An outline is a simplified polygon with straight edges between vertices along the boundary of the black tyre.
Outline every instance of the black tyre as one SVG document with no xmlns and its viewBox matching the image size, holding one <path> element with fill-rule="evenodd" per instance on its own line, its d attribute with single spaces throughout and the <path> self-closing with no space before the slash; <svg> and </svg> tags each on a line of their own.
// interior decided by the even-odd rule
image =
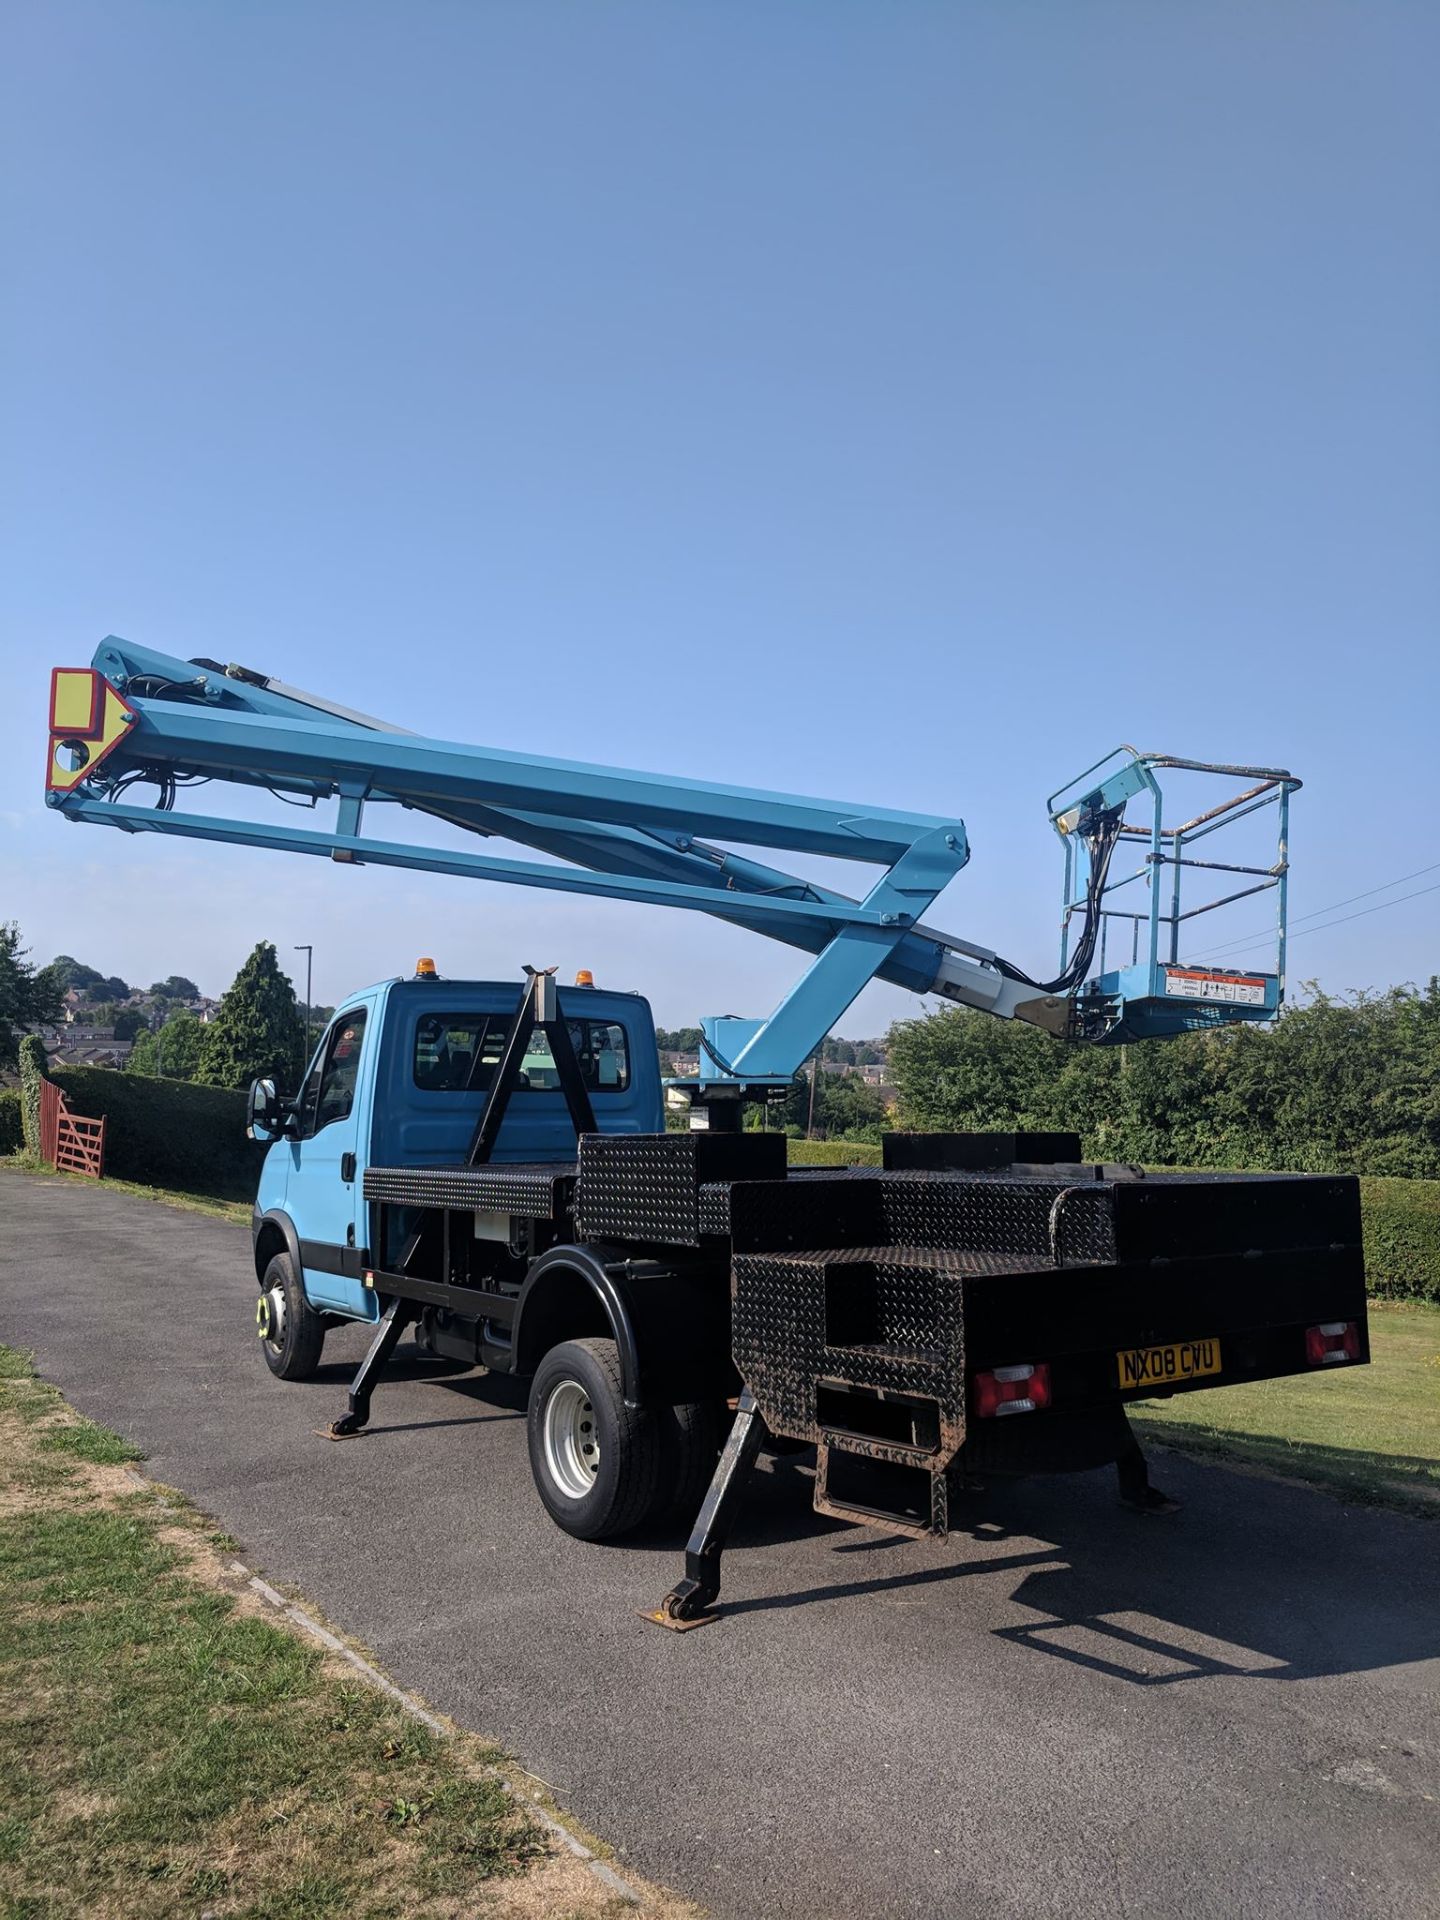
<svg viewBox="0 0 1440 1920">
<path fill-rule="evenodd" d="M 627 1533 L 654 1516 L 671 1488 L 664 1470 L 660 1427 L 651 1411 L 624 1406 L 618 1350 L 612 1340 L 587 1338 L 564 1342 L 545 1355 L 532 1381 L 527 1422 L 530 1460 L 536 1487 L 549 1514 L 564 1531 L 580 1539 L 599 1540 Z"/>
<path fill-rule="evenodd" d="M 723 1443 L 733 1417 L 725 1403 L 712 1399 L 663 1409 L 659 1417 L 663 1438 L 663 1451 L 670 1484 L 660 1517 L 690 1530 L 714 1475 Z"/>
<path fill-rule="evenodd" d="M 257 1308 L 257 1329 L 265 1362 L 274 1376 L 291 1382 L 312 1378 L 320 1363 L 326 1331 L 326 1319 L 309 1306 L 288 1254 L 275 1255 L 266 1267 Z"/>
</svg>

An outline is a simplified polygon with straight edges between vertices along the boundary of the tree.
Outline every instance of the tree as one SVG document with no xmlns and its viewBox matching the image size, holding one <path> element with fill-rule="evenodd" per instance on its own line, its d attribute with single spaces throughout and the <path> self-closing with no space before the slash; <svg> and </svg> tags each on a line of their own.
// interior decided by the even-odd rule
<svg viewBox="0 0 1440 1920">
<path fill-rule="evenodd" d="M 155 1034 L 145 1025 L 136 1035 L 124 1068 L 129 1073 L 152 1077 L 159 1074 L 155 1044 Z"/>
<path fill-rule="evenodd" d="M 192 1011 L 182 1009 L 165 1022 L 155 1035 L 157 1055 L 162 1071 L 167 1077 L 192 1080 L 198 1076 L 204 1055 L 207 1030 Z"/>
<path fill-rule="evenodd" d="M 903 1125 L 941 1131 L 1078 1130 L 1087 1158 L 1160 1165 L 1440 1177 L 1440 980 L 1432 979 L 1423 991 L 1405 985 L 1382 992 L 1329 996 L 1309 982 L 1273 1023 L 1190 1032 L 1177 1037 L 1098 1047 L 1058 1042 L 1033 1029 L 959 1009 L 900 1023 L 890 1033 L 889 1073 L 899 1091 Z"/>
<path fill-rule="evenodd" d="M 143 1013 L 137 1008 L 121 1008 L 116 1014 L 113 1027 L 114 1037 L 118 1040 L 133 1040 L 140 1034 L 148 1032 L 148 1023 Z"/>
<path fill-rule="evenodd" d="M 204 1042 L 197 1079 L 206 1084 L 240 1089 L 259 1076 L 292 1083 L 303 1046 L 303 1020 L 291 980 L 280 969 L 274 943 L 260 942 L 253 950 L 222 999 L 219 1011 L 204 1032 Z"/>
<path fill-rule="evenodd" d="M 127 983 L 119 976 L 109 976 L 90 985 L 85 991 L 86 1000 L 93 1002 L 114 1001 L 123 1001 L 128 998 L 131 990 Z"/>
<path fill-rule="evenodd" d="M 194 982 L 185 977 L 172 974 L 163 980 L 152 984 L 149 990 L 152 997 L 164 1000 L 193 1000 L 201 997 L 199 989 Z"/>
<path fill-rule="evenodd" d="M 822 1075 L 816 1090 L 817 1102 L 816 1125 L 823 1138 L 879 1141 L 888 1123 L 887 1111 L 879 1092 L 856 1075 Z"/>
<path fill-rule="evenodd" d="M 84 994 L 104 978 L 97 970 L 84 964 L 67 954 L 60 954 L 49 964 L 58 981 L 61 996 L 72 989 Z"/>
<path fill-rule="evenodd" d="M 153 1031 L 142 1025 L 126 1063 L 126 1070 L 138 1074 L 190 1081 L 199 1077 L 205 1054 L 207 1030 L 190 1010 L 182 1009 Z"/>
<path fill-rule="evenodd" d="M 674 1030 L 657 1029 L 656 1036 L 657 1049 L 666 1052 L 691 1053 L 698 1052 L 701 1041 L 701 1029 L 697 1027 L 687 1027 Z"/>
<path fill-rule="evenodd" d="M 885 1103 L 877 1090 L 855 1074 L 826 1073 L 822 1068 L 815 1085 L 813 1104 L 813 1127 L 816 1138 L 878 1141 L 890 1123 Z M 806 1064 L 785 1092 L 778 1114 L 772 1108 L 766 1124 L 780 1124 L 795 1137 L 809 1133 L 812 1119 L 811 1063 Z"/>
<path fill-rule="evenodd" d="M 890 1030 L 888 1056 L 890 1075 L 899 1093 L 904 1125 L 921 1131 L 981 1131 L 1047 1127 L 1052 1106 L 1053 1082 L 1063 1062 L 1063 1047 L 1035 1028 L 962 1009 L 946 1009 L 931 1016 L 898 1023 Z"/>
<path fill-rule="evenodd" d="M 24 1029 L 53 1022 L 59 1019 L 63 990 L 53 966 L 37 969 L 25 958 L 29 950 L 22 947 L 18 922 L 0 922 L 0 1067 L 14 1069 L 17 1064 L 20 1036 Z"/>
</svg>

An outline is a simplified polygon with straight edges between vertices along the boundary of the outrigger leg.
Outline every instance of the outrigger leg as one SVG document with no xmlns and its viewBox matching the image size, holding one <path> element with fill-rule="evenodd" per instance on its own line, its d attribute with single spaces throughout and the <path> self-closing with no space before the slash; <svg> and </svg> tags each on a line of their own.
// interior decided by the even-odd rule
<svg viewBox="0 0 1440 1920">
<path fill-rule="evenodd" d="M 687 1544 L 684 1577 L 665 1597 L 657 1610 L 645 1612 L 642 1616 L 660 1625 L 680 1632 L 705 1624 L 717 1617 L 712 1609 L 719 1592 L 722 1553 L 752 1469 L 767 1433 L 753 1393 L 747 1387 L 740 1396 L 735 1420 Z"/>
<path fill-rule="evenodd" d="M 1116 1460 L 1116 1465 L 1121 1503 L 1135 1511 L 1148 1514 L 1167 1514 L 1179 1511 L 1179 1503 L 1150 1484 L 1147 1459 L 1126 1419 L 1126 1441 Z"/>
<path fill-rule="evenodd" d="M 404 1329 L 416 1319 L 418 1311 L 416 1304 L 398 1297 L 393 1298 L 381 1318 L 374 1338 L 350 1385 L 347 1412 L 332 1422 L 324 1437 L 338 1440 L 360 1433 L 369 1422 L 371 1397 L 376 1377 L 388 1361 Z"/>
</svg>

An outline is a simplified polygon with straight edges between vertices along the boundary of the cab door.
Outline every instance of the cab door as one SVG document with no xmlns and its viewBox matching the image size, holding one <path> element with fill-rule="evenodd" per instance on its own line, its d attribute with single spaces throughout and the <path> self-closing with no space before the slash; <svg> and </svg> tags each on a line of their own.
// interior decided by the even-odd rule
<svg viewBox="0 0 1440 1920">
<path fill-rule="evenodd" d="M 362 1130 L 369 1112 L 370 1061 L 378 1038 L 378 1022 L 368 1004 L 341 1009 L 332 1023 L 310 1069 L 299 1100 L 299 1135 L 292 1140 L 286 1206 L 299 1237 L 305 1293 L 312 1304 L 366 1318 L 374 1317 L 375 1298 L 362 1284 L 364 1223 Z"/>
</svg>

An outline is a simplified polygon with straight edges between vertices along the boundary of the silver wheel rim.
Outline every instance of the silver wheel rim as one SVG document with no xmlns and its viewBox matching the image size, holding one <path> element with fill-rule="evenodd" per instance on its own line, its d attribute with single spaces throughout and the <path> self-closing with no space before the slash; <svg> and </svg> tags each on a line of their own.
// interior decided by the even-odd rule
<svg viewBox="0 0 1440 1920">
<path fill-rule="evenodd" d="M 545 1405 L 543 1429 L 545 1462 L 548 1475 L 558 1490 L 573 1501 L 587 1497 L 595 1482 L 600 1463 L 598 1431 L 593 1405 L 585 1388 L 575 1380 L 563 1380 L 552 1391 Z"/>
<path fill-rule="evenodd" d="M 277 1351 L 283 1348 L 285 1331 L 286 1305 L 284 1289 L 278 1286 L 268 1290 L 264 1297 L 264 1302 L 269 1311 L 268 1328 L 262 1324 L 261 1337 L 267 1345 Z"/>
</svg>

